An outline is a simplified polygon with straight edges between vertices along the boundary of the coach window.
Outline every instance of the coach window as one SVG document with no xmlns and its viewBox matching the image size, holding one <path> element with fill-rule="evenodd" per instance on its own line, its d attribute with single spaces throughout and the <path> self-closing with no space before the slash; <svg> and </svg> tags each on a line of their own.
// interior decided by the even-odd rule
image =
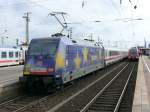
<svg viewBox="0 0 150 112">
<path fill-rule="evenodd" d="M 18 52 L 15 52 L 15 56 L 17 59 L 18 55 Z"/>
<path fill-rule="evenodd" d="M 1 58 L 7 58 L 7 56 L 6 52 L 2 52 L 1 54 Z"/>
<path fill-rule="evenodd" d="M 13 58 L 13 52 L 9 52 L 9 57 L 12 58 Z"/>
</svg>

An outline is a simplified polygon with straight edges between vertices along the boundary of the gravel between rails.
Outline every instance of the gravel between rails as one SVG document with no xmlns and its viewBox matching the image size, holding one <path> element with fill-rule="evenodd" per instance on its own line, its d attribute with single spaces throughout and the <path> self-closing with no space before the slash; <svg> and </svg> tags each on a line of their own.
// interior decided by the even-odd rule
<svg viewBox="0 0 150 112">
<path fill-rule="evenodd" d="M 121 105 L 120 103 L 120 107 L 118 111 L 119 112 L 132 112 L 132 108 L 134 95 L 136 81 L 137 73 L 136 69 L 137 71 L 138 67 L 138 64 L 137 63 L 139 62 L 133 62 L 137 64 L 136 65 L 133 73 L 134 73 L 131 77 L 131 78 L 127 87 L 127 89 L 122 100 Z"/>
<path fill-rule="evenodd" d="M 71 100 L 65 104 L 57 110 L 55 112 L 80 112 L 80 110 L 84 108 L 84 106 L 90 102 L 93 98 L 94 97 L 98 94 L 96 93 L 100 93 L 98 92 L 101 91 L 105 86 L 105 85 L 109 84 L 107 83 L 111 81 L 109 80 L 113 80 L 111 79 L 116 76 L 127 64 L 126 64 L 122 66 L 121 66 L 117 69 L 115 70 L 110 74 L 106 77 L 99 81 L 88 89 L 79 95 L 75 98 Z M 55 111 L 48 111 L 50 112 L 54 112 Z"/>
<path fill-rule="evenodd" d="M 22 96 L 19 96 L 15 98 L 8 101 L 4 102 L 0 104 L 0 112 L 14 112 L 20 108 L 21 108 L 28 104 L 29 103 L 39 99 L 43 97 L 44 96 L 38 95 L 39 96 L 35 95 L 26 95 Z"/>
<path fill-rule="evenodd" d="M 133 73 L 133 69 L 134 71 L 135 64 L 129 63 L 129 65 L 121 72 L 117 75 L 115 76 L 115 80 L 113 80 L 107 85 L 103 91 L 100 91 L 96 96 L 95 98 L 94 96 L 94 101 L 92 98 L 92 102 L 90 102 L 86 108 L 84 107 L 85 108 L 81 111 L 79 112 L 94 112 L 92 111 L 101 112 L 119 112 L 117 111 L 119 107 L 122 100 L 122 99 L 130 78 Z"/>
</svg>

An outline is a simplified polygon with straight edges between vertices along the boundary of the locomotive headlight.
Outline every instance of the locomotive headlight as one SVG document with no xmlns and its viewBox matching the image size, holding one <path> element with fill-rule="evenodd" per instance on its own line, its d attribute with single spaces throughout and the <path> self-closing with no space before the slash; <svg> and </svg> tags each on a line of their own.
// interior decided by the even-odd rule
<svg viewBox="0 0 150 112">
<path fill-rule="evenodd" d="M 23 74 L 25 75 L 29 75 L 29 71 L 27 70 L 23 70 Z"/>
<path fill-rule="evenodd" d="M 29 75 L 30 67 L 30 65 L 25 65 L 24 67 L 23 74 L 25 75 Z"/>
</svg>

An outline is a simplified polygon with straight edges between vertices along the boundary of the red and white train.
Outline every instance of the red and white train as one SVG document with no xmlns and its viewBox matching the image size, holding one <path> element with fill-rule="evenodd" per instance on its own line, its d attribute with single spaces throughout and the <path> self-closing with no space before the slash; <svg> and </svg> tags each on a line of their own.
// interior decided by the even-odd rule
<svg viewBox="0 0 150 112">
<path fill-rule="evenodd" d="M 115 48 L 105 48 L 105 61 L 106 65 L 109 65 L 116 62 L 121 60 L 127 57 L 128 53 L 127 54 L 127 50 L 123 49 Z"/>
<path fill-rule="evenodd" d="M 23 64 L 25 59 L 25 53 L 27 49 L 24 49 L 20 48 L 22 49 L 18 48 L 0 48 L 0 67 L 3 66 L 7 66 L 16 65 Z"/>
<path fill-rule="evenodd" d="M 134 61 L 134 60 L 138 60 L 141 54 L 141 52 L 139 48 L 137 47 L 131 47 L 128 52 L 128 59 Z"/>
</svg>

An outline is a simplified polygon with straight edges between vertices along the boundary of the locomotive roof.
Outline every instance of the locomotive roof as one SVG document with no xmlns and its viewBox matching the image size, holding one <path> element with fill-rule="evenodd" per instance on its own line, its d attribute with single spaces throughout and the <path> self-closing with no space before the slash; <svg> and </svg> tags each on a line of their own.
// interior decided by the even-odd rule
<svg viewBox="0 0 150 112">
<path fill-rule="evenodd" d="M 116 48 L 110 47 L 112 48 L 105 48 L 106 50 L 117 51 L 122 51 L 127 52 L 129 50 L 127 49 Z"/>
<path fill-rule="evenodd" d="M 33 40 L 37 40 L 42 39 L 40 40 L 45 39 L 59 39 L 64 43 L 67 45 L 78 45 L 90 47 L 102 47 L 100 48 L 104 47 L 102 45 L 97 43 L 93 41 L 90 41 L 78 39 L 71 39 L 65 36 L 61 36 L 57 37 L 53 37 L 39 38 Z"/>
</svg>

